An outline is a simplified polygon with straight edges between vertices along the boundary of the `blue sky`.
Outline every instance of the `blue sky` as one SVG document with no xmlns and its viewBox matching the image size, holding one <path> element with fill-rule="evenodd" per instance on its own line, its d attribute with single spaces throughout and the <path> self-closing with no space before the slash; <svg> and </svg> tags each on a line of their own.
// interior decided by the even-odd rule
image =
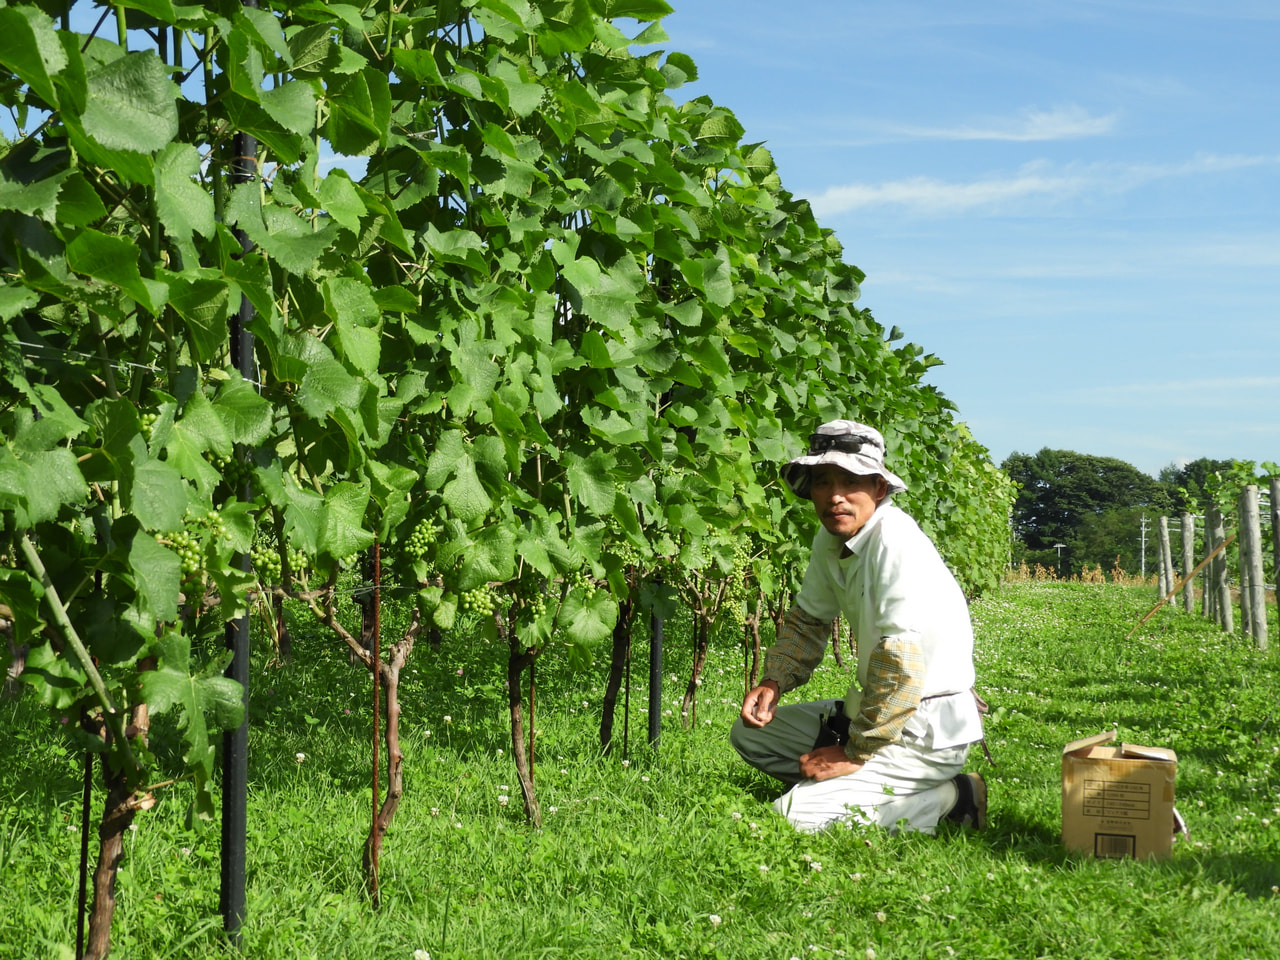
<svg viewBox="0 0 1280 960">
<path fill-rule="evenodd" d="M 811 201 L 822 224 L 837 232 L 848 260 L 867 273 L 860 304 L 946 362 L 929 374 L 996 460 L 1049 447 L 1120 458 L 1149 473 L 1199 456 L 1280 462 L 1280 5 L 1270 0 L 999 0 L 860 2 L 856 0 L 672 0 L 664 48 L 692 55 L 700 78 L 676 95 L 708 96 L 736 113 L 750 142 L 765 141 L 776 157 L 786 189 Z"/>
</svg>

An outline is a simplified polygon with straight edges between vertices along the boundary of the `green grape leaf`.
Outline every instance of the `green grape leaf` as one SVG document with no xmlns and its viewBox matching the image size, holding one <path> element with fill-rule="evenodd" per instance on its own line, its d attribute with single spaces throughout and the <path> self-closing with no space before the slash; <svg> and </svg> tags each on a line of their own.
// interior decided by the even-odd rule
<svg viewBox="0 0 1280 960">
<path fill-rule="evenodd" d="M 124 505 L 139 521 L 145 530 L 163 532 L 181 527 L 187 504 L 186 486 L 179 471 L 166 461 L 152 459 L 133 464 L 132 470 L 122 487 Z"/>
<path fill-rule="evenodd" d="M 227 380 L 222 383 L 211 405 L 232 442 L 250 446 L 261 444 L 269 437 L 274 421 L 274 411 L 271 402 L 262 396 L 259 389 L 236 372 L 232 372 Z"/>
<path fill-rule="evenodd" d="M 375 539 L 374 534 L 363 527 L 363 519 L 371 497 L 368 483 L 341 482 L 331 487 L 325 495 L 319 551 L 335 558 L 346 557 L 357 553 L 372 545 Z"/>
<path fill-rule="evenodd" d="M 559 622 L 569 642 L 584 645 L 593 645 L 610 636 L 616 623 L 618 612 L 618 604 L 607 591 L 598 590 L 589 598 L 582 589 L 574 589 L 567 595 L 560 611 Z"/>
<path fill-rule="evenodd" d="M 128 559 L 140 610 L 156 620 L 162 622 L 176 620 L 178 612 L 177 607 L 181 575 L 180 560 L 176 554 L 163 546 L 147 533 L 138 530 L 132 537 L 128 553 Z"/>
<path fill-rule="evenodd" d="M 211 811 L 208 787 L 214 773 L 215 746 L 211 735 L 239 726 L 244 714 L 244 690 L 238 683 L 221 675 L 221 663 L 215 661 L 193 672 L 190 636 L 171 630 L 156 642 L 157 667 L 140 675 L 140 696 L 154 716 L 175 709 L 185 748 L 184 757 L 187 766 L 194 774 L 197 793 L 204 797 L 197 800 L 197 810 Z"/>
<path fill-rule="evenodd" d="M 571 453 L 564 459 L 571 493 L 584 506 L 593 513 L 602 516 L 612 512 L 615 496 L 615 487 L 611 472 L 613 458 L 604 450 L 597 450 L 585 459 Z"/>
<path fill-rule="evenodd" d="M 446 483 L 442 491 L 442 496 L 453 515 L 465 522 L 470 522 L 480 519 L 488 513 L 492 506 L 493 502 L 481 483 L 477 475 L 474 462 L 469 458 L 458 460 L 455 466 L 454 479 Z"/>
<path fill-rule="evenodd" d="M 67 66 L 67 56 L 48 16 L 36 8 L 28 6 L 8 6 L 0 10 L 0 64 L 10 70 L 31 87 L 50 108 L 56 109 L 59 105 L 59 99 L 51 77 Z"/>
<path fill-rule="evenodd" d="M 184 247 L 184 253 L 192 263 L 199 261 L 190 243 L 193 233 L 208 238 L 215 232 L 214 204 L 212 196 L 198 181 L 200 170 L 200 158 L 194 146 L 187 144 L 171 143 L 166 145 L 156 158 L 155 171 L 155 194 L 158 213 L 166 231 Z"/>
<path fill-rule="evenodd" d="M 87 104 L 82 116 L 84 132 L 107 150 L 126 150 L 141 153 L 153 153 L 162 149 L 178 134 L 177 96 L 179 92 L 159 58 L 151 51 L 134 51 L 87 73 L 88 93 Z"/>
</svg>

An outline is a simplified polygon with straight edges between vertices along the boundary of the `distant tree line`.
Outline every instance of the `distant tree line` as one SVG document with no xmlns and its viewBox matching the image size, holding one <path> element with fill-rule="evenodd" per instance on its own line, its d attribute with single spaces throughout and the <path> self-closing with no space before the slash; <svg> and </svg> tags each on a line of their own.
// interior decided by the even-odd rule
<svg viewBox="0 0 1280 960">
<path fill-rule="evenodd" d="M 1085 565 L 1100 565 L 1106 573 L 1118 566 L 1129 574 L 1139 573 L 1142 563 L 1142 515 L 1153 521 L 1161 515 L 1176 517 L 1185 510 L 1201 515 L 1210 504 L 1219 477 L 1234 471 L 1235 461 L 1200 458 L 1181 467 L 1169 464 L 1154 478 L 1119 459 L 1044 448 L 1034 455 L 1013 452 L 1001 466 L 1019 487 L 1012 512 L 1012 563 L 1041 564 L 1066 576 L 1080 572 Z M 1153 524 L 1148 530 L 1146 571 L 1154 571 L 1157 555 L 1152 545 Z"/>
</svg>

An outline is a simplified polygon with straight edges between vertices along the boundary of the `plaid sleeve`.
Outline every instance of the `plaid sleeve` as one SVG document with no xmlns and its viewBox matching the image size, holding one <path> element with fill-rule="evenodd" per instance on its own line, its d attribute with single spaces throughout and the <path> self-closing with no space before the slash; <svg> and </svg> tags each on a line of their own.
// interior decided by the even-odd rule
<svg viewBox="0 0 1280 960">
<path fill-rule="evenodd" d="M 908 637 L 885 637 L 871 653 L 858 716 L 851 721 L 845 751 L 850 760 L 866 762 L 877 749 L 898 740 L 906 723 L 918 707 L 922 697 L 924 667 L 922 653 L 916 639 Z"/>
<path fill-rule="evenodd" d="M 812 617 L 797 604 L 789 609 L 774 645 L 767 650 L 762 681 L 771 679 L 778 683 L 780 693 L 785 693 L 806 683 L 817 665 L 822 661 L 830 638 L 831 622 Z"/>
</svg>

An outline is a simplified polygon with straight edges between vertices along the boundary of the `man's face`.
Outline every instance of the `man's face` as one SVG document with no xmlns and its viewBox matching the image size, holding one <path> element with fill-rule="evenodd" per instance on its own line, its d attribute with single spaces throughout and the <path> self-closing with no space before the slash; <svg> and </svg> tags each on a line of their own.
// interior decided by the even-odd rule
<svg viewBox="0 0 1280 960">
<path fill-rule="evenodd" d="M 832 534 L 846 540 L 855 535 L 872 516 L 880 501 L 888 494 L 887 481 L 882 477 L 856 475 L 829 463 L 813 468 L 811 476 L 811 498 L 821 524 Z"/>
</svg>

